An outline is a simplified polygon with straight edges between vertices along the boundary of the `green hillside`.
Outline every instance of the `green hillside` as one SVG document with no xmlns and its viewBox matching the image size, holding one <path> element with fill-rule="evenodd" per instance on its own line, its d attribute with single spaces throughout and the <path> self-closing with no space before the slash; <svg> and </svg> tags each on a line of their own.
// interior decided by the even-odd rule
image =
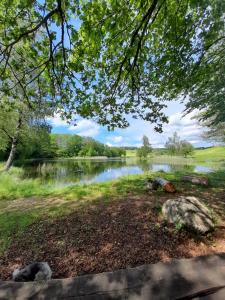
<svg viewBox="0 0 225 300">
<path fill-rule="evenodd" d="M 193 155 L 195 159 L 196 159 L 199 161 L 206 161 L 204 160 L 213 161 L 218 161 L 225 160 L 225 147 L 223 146 L 216 146 L 218 147 L 213 147 L 205 149 L 201 149 L 195 150 L 194 155 Z"/>
<path fill-rule="evenodd" d="M 225 160 L 225 146 L 219 146 L 215 147 L 212 147 L 204 149 L 196 149 L 191 157 L 186 158 L 188 159 L 194 159 L 194 161 L 205 161 L 203 162 L 221 161 Z M 166 154 L 166 150 L 160 151 L 153 149 L 151 156 L 152 160 L 160 157 L 162 159 L 176 159 L 181 158 L 183 157 L 171 156 Z M 136 155 L 136 150 L 126 150 L 126 156 L 129 157 L 135 157 Z"/>
</svg>

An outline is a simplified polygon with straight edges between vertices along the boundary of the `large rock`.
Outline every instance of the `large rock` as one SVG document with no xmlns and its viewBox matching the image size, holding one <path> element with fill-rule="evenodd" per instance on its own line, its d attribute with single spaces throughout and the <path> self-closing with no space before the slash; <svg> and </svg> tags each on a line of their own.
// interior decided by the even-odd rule
<svg viewBox="0 0 225 300">
<path fill-rule="evenodd" d="M 184 197 L 186 196 L 181 196 L 180 198 L 167 200 L 164 204 L 162 208 L 162 212 L 166 220 L 171 223 L 182 225 L 186 227 L 201 233 L 206 233 L 214 228 L 214 222 L 211 213 L 208 208 L 199 201 L 196 197 L 190 196 Z"/>
</svg>

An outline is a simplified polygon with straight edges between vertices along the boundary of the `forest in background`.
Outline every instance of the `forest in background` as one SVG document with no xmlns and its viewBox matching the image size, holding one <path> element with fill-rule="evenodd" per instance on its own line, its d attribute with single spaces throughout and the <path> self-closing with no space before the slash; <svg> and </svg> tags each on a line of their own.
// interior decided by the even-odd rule
<svg viewBox="0 0 225 300">
<path fill-rule="evenodd" d="M 78 156 L 87 157 L 98 156 L 115 157 L 119 157 L 123 156 L 127 153 L 124 149 L 117 147 L 110 147 L 97 141 L 92 138 L 88 137 L 82 137 L 78 135 L 64 134 L 51 134 L 51 126 L 45 123 L 41 124 L 33 124 L 29 126 L 29 130 L 24 133 L 20 139 L 18 144 L 15 158 L 16 160 L 31 159 L 56 158 L 59 157 L 73 157 Z M 10 149 L 10 141 L 7 139 L 4 144 L 2 140 L 0 147 L 0 160 L 6 160 L 9 155 Z"/>
</svg>

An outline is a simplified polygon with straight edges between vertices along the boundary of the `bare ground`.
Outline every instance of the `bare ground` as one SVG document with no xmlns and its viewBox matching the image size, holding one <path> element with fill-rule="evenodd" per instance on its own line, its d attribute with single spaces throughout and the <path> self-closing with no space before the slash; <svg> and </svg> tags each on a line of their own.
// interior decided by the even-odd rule
<svg viewBox="0 0 225 300">
<path fill-rule="evenodd" d="M 16 267 L 28 264 L 34 261 L 48 261 L 53 271 L 53 278 L 73 277 L 77 275 L 107 271 L 161 261 L 166 261 L 176 258 L 186 258 L 219 252 L 225 252 L 225 192 L 208 189 L 197 193 L 201 200 L 214 209 L 220 219 L 219 225 L 214 232 L 201 237 L 185 231 L 176 231 L 174 226 L 166 224 L 162 218 L 160 211 L 161 204 L 169 198 L 178 196 L 177 194 L 173 195 L 152 193 L 140 196 L 131 195 L 108 204 L 101 203 L 87 207 L 55 220 L 44 220 L 28 227 L 24 233 L 15 239 L 5 254 L 0 259 L 0 279 L 5 280 L 10 279 L 12 272 Z M 192 190 L 189 194 L 195 195 L 196 191 Z M 183 190 L 179 195 L 187 193 Z"/>
</svg>

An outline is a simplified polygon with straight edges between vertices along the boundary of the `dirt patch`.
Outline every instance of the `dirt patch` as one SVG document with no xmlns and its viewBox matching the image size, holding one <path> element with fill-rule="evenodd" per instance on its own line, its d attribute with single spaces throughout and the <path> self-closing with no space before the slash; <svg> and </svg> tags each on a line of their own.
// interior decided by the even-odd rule
<svg viewBox="0 0 225 300">
<path fill-rule="evenodd" d="M 83 274 L 107 271 L 161 261 L 165 261 L 175 258 L 186 258 L 218 252 L 225 252 L 225 229 L 223 220 L 213 234 L 200 237 L 184 231 L 177 232 L 173 226 L 166 224 L 162 218 L 160 211 L 161 206 L 166 199 L 177 196 L 150 194 L 143 196 L 132 196 L 107 204 L 102 203 L 85 209 L 74 212 L 67 216 L 56 220 L 47 220 L 31 225 L 20 237 L 15 239 L 5 255 L 0 258 L 0 278 L 4 280 L 9 279 L 14 268 L 35 261 L 48 261 L 53 271 L 53 278 L 59 278 L 72 277 Z M 212 197 L 213 203 L 219 210 L 224 203 L 219 194 Z M 204 200 L 204 191 L 200 196 Z"/>
<path fill-rule="evenodd" d="M 33 208 L 39 209 L 43 209 L 43 210 L 47 208 L 59 206 L 64 204 L 68 202 L 65 199 L 57 197 L 40 198 L 41 197 L 32 197 L 30 198 L 22 198 L 14 200 L 5 201 L 4 203 L 3 212 L 22 211 L 27 211 L 35 209 Z"/>
</svg>

